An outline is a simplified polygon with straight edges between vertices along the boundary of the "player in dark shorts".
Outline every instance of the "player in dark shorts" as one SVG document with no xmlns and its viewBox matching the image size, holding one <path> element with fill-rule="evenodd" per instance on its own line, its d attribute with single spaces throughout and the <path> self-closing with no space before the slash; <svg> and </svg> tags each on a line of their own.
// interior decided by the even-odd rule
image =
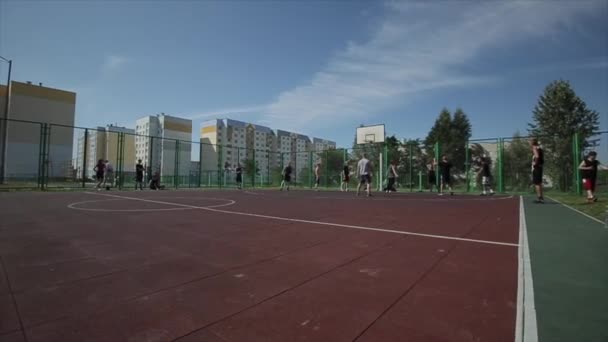
<svg viewBox="0 0 608 342">
<path fill-rule="evenodd" d="M 342 172 L 342 176 L 341 191 L 345 191 L 348 192 L 348 185 L 350 178 L 350 170 L 348 165 L 346 164 L 345 164 Z"/>
<path fill-rule="evenodd" d="M 443 197 L 443 191 L 446 186 L 450 192 L 450 195 L 454 195 L 451 185 L 451 177 L 450 172 L 453 165 L 448 159 L 446 155 L 444 155 L 441 160 L 438 164 L 440 176 L 440 186 L 439 195 Z"/>
<path fill-rule="evenodd" d="M 319 162 L 315 167 L 314 171 L 315 175 L 315 185 L 314 187 L 316 191 L 318 191 L 318 187 L 320 184 L 321 178 L 320 173 L 321 175 L 321 165 Z"/>
<path fill-rule="evenodd" d="M 144 167 L 142 164 L 142 160 L 140 159 L 139 159 L 135 169 L 136 169 L 136 180 L 135 189 L 137 190 L 139 186 L 139 190 L 143 190 Z"/>
<path fill-rule="evenodd" d="M 96 187 L 98 191 L 101 190 L 101 186 L 104 180 L 105 168 L 105 164 L 103 159 L 99 159 L 97 164 L 94 168 L 96 175 L 97 184 Z"/>
<path fill-rule="evenodd" d="M 398 179 L 398 174 L 396 168 L 396 162 L 392 161 L 389 166 L 387 173 L 387 186 L 383 190 L 387 193 L 395 192 L 397 191 L 395 185 L 397 177 Z"/>
<path fill-rule="evenodd" d="M 544 156 L 544 152 L 536 138 L 530 140 L 533 155 L 532 168 L 532 182 L 535 188 L 537 196 L 537 200 L 534 202 L 540 204 L 544 203 L 543 190 L 543 176 Z"/>
<path fill-rule="evenodd" d="M 282 191 L 285 186 L 288 192 L 290 188 L 290 186 L 292 169 L 291 162 L 289 162 L 287 166 L 284 169 L 282 173 L 283 178 L 280 189 Z"/>
<path fill-rule="evenodd" d="M 481 178 L 482 190 L 481 196 L 485 196 L 489 193 L 490 195 L 494 195 L 494 192 L 491 186 L 491 177 L 492 179 L 490 168 L 490 164 L 488 158 L 482 156 L 481 161 L 481 166 L 477 176 Z"/>
<path fill-rule="evenodd" d="M 238 189 L 242 189 L 242 168 L 240 164 L 238 164 L 235 170 L 236 174 L 236 181 L 237 187 Z"/>
<path fill-rule="evenodd" d="M 359 196 L 361 188 L 365 185 L 366 187 L 367 196 L 371 198 L 371 184 L 372 178 L 371 165 L 370 161 L 366 158 L 366 154 L 363 154 L 362 157 L 358 163 L 357 167 L 357 171 L 360 179 L 359 185 L 357 189 L 357 196 Z"/>
<path fill-rule="evenodd" d="M 590 203 L 597 202 L 597 197 L 595 196 L 595 192 L 597 173 L 600 162 L 596 158 L 598 154 L 594 151 L 590 151 L 587 156 L 581 163 L 579 167 L 581 174 L 583 186 L 587 193 L 587 202 Z"/>
<path fill-rule="evenodd" d="M 433 189 L 437 187 L 437 181 L 435 167 L 436 169 L 436 161 L 434 157 L 433 159 L 429 165 L 427 166 L 428 170 L 428 181 L 429 191 L 433 193 Z"/>
</svg>

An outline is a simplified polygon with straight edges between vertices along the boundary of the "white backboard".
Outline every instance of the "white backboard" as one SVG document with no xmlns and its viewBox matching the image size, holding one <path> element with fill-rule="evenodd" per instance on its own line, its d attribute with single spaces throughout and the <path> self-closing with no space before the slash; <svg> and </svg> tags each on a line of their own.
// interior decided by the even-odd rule
<svg viewBox="0 0 608 342">
<path fill-rule="evenodd" d="M 357 127 L 356 134 L 357 140 L 357 144 L 378 143 L 383 143 L 385 140 L 385 124 L 380 125 L 366 126 L 361 127 Z"/>
</svg>

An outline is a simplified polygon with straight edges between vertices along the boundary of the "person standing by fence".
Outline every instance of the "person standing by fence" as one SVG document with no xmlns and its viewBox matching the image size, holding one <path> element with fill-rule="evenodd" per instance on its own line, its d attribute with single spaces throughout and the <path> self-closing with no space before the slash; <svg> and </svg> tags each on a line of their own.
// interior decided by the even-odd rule
<svg viewBox="0 0 608 342">
<path fill-rule="evenodd" d="M 345 164 L 343 170 L 342 174 L 342 178 L 341 191 L 345 191 L 348 192 L 348 185 L 350 178 L 350 170 L 348 164 Z"/>
<path fill-rule="evenodd" d="M 449 189 L 450 195 L 455 195 L 452 188 L 451 175 L 451 169 L 453 165 L 448 159 L 447 155 L 444 155 L 438 165 L 439 167 L 440 178 L 440 182 L 439 195 L 443 197 L 444 191 L 447 187 L 448 191 Z"/>
<path fill-rule="evenodd" d="M 321 179 L 321 164 L 319 163 L 317 164 L 316 165 L 314 170 L 315 178 L 315 182 L 314 189 L 317 191 L 319 191 L 318 187 L 319 187 Z"/>
<path fill-rule="evenodd" d="M 240 162 L 235 169 L 236 177 L 236 181 L 237 187 L 238 189 L 242 189 L 242 168 L 240 164 Z"/>
<path fill-rule="evenodd" d="M 360 181 L 357 190 L 357 196 L 359 196 L 362 187 L 365 185 L 368 198 L 371 197 L 371 182 L 372 178 L 371 166 L 370 161 L 366 158 L 366 154 L 363 154 L 357 165 L 357 170 Z"/>
<path fill-rule="evenodd" d="M 287 166 L 284 169 L 282 173 L 283 179 L 281 183 L 280 190 L 282 191 L 285 186 L 288 192 L 290 190 L 291 178 L 292 168 L 291 163 L 290 161 Z"/>
<path fill-rule="evenodd" d="M 482 191 L 481 196 L 485 196 L 489 193 L 490 195 L 494 195 L 494 191 L 492 188 L 491 183 L 492 179 L 489 161 L 487 157 L 481 157 L 481 166 L 478 173 L 478 176 L 481 177 Z"/>
<path fill-rule="evenodd" d="M 144 167 L 142 164 L 142 160 L 140 158 L 137 163 L 135 168 L 136 170 L 136 180 L 135 189 L 137 190 L 139 186 L 139 190 L 143 190 Z"/>
<path fill-rule="evenodd" d="M 396 178 L 398 178 L 398 176 L 396 168 L 396 163 L 395 161 L 391 161 L 387 173 L 387 185 L 385 189 L 384 190 L 386 193 L 395 192 L 397 191 L 395 187 Z"/>
<path fill-rule="evenodd" d="M 579 166 L 579 170 L 581 170 L 581 173 L 583 186 L 587 193 L 587 202 L 590 203 L 597 202 L 597 198 L 595 195 L 595 190 L 597 175 L 598 167 L 600 163 L 596 158 L 597 154 L 594 150 L 588 153 L 587 157 L 583 160 Z"/>
<path fill-rule="evenodd" d="M 534 202 L 540 204 L 544 203 L 543 188 L 543 176 L 544 156 L 544 152 L 539 143 L 538 139 L 534 138 L 530 140 L 533 155 L 532 162 L 532 182 L 535 188 L 537 196 L 537 200 Z"/>
<path fill-rule="evenodd" d="M 435 172 L 436 165 L 436 161 L 434 157 L 428 165 L 427 164 L 428 174 L 428 181 L 429 191 L 432 192 L 434 188 L 437 188 L 436 175 L 436 170 Z"/>
<path fill-rule="evenodd" d="M 105 166 L 103 159 L 99 159 L 97 164 L 94 168 L 96 175 L 97 184 L 96 187 L 98 191 L 101 190 L 102 183 L 104 182 Z"/>
</svg>

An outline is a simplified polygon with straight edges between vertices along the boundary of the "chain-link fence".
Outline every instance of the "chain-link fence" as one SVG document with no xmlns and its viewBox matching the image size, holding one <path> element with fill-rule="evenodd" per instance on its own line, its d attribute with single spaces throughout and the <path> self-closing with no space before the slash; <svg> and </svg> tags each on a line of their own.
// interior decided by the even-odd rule
<svg viewBox="0 0 608 342">
<path fill-rule="evenodd" d="M 351 174 L 350 187 L 357 186 L 357 162 L 365 155 L 371 162 L 373 189 L 385 190 L 391 164 L 397 169 L 396 190 L 410 192 L 435 191 L 440 183 L 441 161 L 444 155 L 452 166 L 450 174 L 454 191 L 475 193 L 481 191 L 481 158 L 489 162 L 492 186 L 496 192 L 531 192 L 531 156 L 530 137 L 516 136 L 485 139 L 472 139 L 464 143 L 436 142 L 429 146 L 418 140 L 405 140 L 396 145 L 380 144 L 368 144 L 345 149 L 314 150 L 312 143 L 303 150 L 286 147 L 283 151 L 246 146 L 220 145 L 133 134 L 132 130 L 114 126 L 87 128 L 17 120 L 1 120 L 1 124 L 8 123 L 6 141 L 0 189 L 18 189 L 93 188 L 99 186 L 122 189 L 135 188 L 137 178 L 136 165 L 141 161 L 143 168 L 143 181 L 148 187 L 155 178 L 164 188 L 194 188 L 277 187 L 281 184 L 283 170 L 290 163 L 292 167 L 292 187 L 309 189 L 314 187 L 319 176 L 318 187 L 337 190 L 342 187 L 345 166 Z M 589 150 L 597 151 L 599 160 L 608 159 L 608 132 L 598 132 L 589 137 L 537 137 L 545 155 L 543 184 L 548 191 L 582 192 L 579 165 Z M 608 191 L 608 171 L 600 169 L 597 178 L 598 191 Z"/>
</svg>

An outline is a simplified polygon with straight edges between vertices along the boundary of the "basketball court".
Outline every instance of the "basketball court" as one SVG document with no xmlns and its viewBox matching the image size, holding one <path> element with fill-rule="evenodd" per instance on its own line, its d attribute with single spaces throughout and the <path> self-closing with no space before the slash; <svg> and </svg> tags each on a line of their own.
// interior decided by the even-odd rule
<svg viewBox="0 0 608 342">
<path fill-rule="evenodd" d="M 22 328 L 28 341 L 511 341 L 523 332 L 524 288 L 521 210 L 520 197 L 498 196 L 487 199 L 471 196 L 440 197 L 428 194 L 378 194 L 373 198 L 357 197 L 354 193 L 268 190 L 226 191 L 182 191 L 31 193 L 0 193 L 2 216 L 0 241 L 2 253 L 2 308 L 1 341 L 23 341 Z"/>
</svg>

